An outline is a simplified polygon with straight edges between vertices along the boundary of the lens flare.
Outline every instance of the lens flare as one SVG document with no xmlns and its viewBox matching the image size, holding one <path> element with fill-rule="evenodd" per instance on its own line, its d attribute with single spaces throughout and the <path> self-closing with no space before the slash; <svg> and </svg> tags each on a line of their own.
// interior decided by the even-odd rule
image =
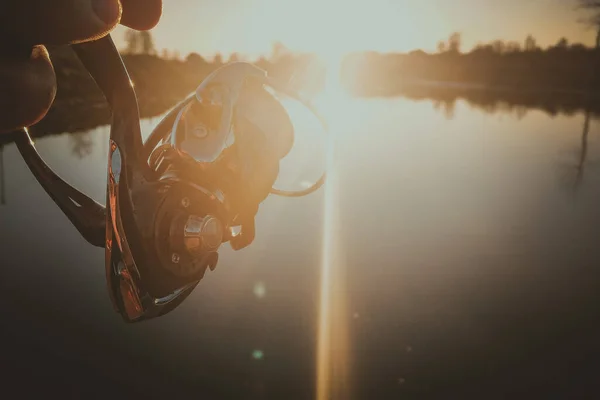
<svg viewBox="0 0 600 400">
<path fill-rule="evenodd" d="M 261 299 L 265 297 L 266 293 L 266 287 L 264 283 L 262 282 L 258 282 L 254 285 L 253 289 L 253 293 L 257 298 Z"/>
<path fill-rule="evenodd" d="M 259 349 L 255 349 L 252 353 L 252 358 L 255 360 L 262 360 L 264 357 L 264 353 L 263 351 Z"/>
</svg>

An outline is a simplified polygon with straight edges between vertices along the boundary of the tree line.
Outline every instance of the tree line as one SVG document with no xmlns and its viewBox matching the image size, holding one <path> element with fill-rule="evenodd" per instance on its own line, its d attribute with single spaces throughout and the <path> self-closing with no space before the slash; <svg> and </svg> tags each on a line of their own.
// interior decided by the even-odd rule
<svg viewBox="0 0 600 400">
<path fill-rule="evenodd" d="M 557 43 L 544 49 L 538 46 L 536 39 L 530 33 L 525 39 L 523 43 L 516 41 L 508 41 L 496 40 L 489 43 L 478 43 L 471 51 L 488 51 L 501 54 L 506 53 L 523 52 L 531 52 L 556 49 L 567 50 L 581 50 L 587 48 L 583 44 L 577 43 L 570 44 L 565 37 L 560 38 Z M 600 0 L 576 0 L 576 9 L 582 11 L 584 16 L 578 21 L 588 28 L 595 30 L 595 40 L 594 49 L 600 49 Z M 460 53 L 462 45 L 462 37 L 460 32 L 454 32 L 445 40 L 438 42 L 437 47 L 438 53 Z"/>
<path fill-rule="evenodd" d="M 569 43 L 568 39 L 564 37 L 560 38 L 554 45 L 549 46 L 545 49 L 538 46 L 537 41 L 530 33 L 523 42 L 496 40 L 489 43 L 478 43 L 470 52 L 490 52 L 499 54 L 525 52 L 534 52 L 558 50 L 585 50 L 586 46 L 580 43 Z M 576 9 L 583 11 L 584 16 L 578 21 L 588 28 L 595 30 L 595 40 L 594 49 L 600 49 L 600 0 L 576 0 Z M 460 32 L 454 32 L 446 39 L 437 43 L 437 53 L 460 53 L 462 49 L 462 36 Z"/>
<path fill-rule="evenodd" d="M 516 41 L 495 40 L 488 43 L 478 43 L 467 53 L 486 53 L 505 54 L 525 52 L 536 52 L 560 50 L 572 50 L 577 51 L 586 50 L 586 46 L 580 43 L 571 43 L 564 37 L 560 38 L 555 44 L 544 48 L 539 46 L 534 36 L 530 34 L 522 42 Z M 126 47 L 123 51 L 126 54 L 133 54 L 158 55 L 152 35 L 150 31 L 140 31 L 128 30 L 125 34 Z M 578 10 L 582 11 L 582 16 L 578 21 L 588 28 L 595 30 L 595 48 L 600 50 L 600 0 L 574 0 Z M 457 54 L 462 52 L 463 43 L 461 32 L 453 32 L 446 40 L 442 40 L 437 43 L 437 53 L 444 54 L 444 53 Z M 272 58 L 277 58 L 283 53 L 291 53 L 280 43 L 275 43 L 273 49 Z M 159 56 L 166 59 L 179 59 L 180 55 L 176 50 L 171 52 L 164 48 Z M 213 60 L 216 64 L 223 64 L 223 57 L 218 53 Z M 236 53 L 229 57 L 228 62 L 240 60 L 240 56 Z M 198 58 L 198 54 L 193 53 L 192 57 Z"/>
<path fill-rule="evenodd" d="M 570 43 L 567 38 L 562 37 L 554 44 L 543 48 L 538 45 L 537 41 L 533 35 L 528 34 L 523 42 L 513 41 L 496 40 L 486 43 L 477 43 L 468 53 L 486 52 L 500 54 L 506 54 L 524 52 L 537 52 L 561 50 L 571 50 L 578 51 L 589 50 L 589 48 L 580 43 Z M 448 53 L 452 53 L 457 54 L 462 53 L 462 36 L 460 32 L 454 32 L 449 36 L 447 40 L 439 41 L 437 45 L 437 53 L 441 54 Z"/>
</svg>

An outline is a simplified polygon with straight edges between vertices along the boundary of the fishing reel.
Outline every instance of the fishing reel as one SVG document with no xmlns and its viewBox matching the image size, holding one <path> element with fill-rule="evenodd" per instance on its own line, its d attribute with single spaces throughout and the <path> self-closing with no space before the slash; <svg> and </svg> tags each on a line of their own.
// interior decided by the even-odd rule
<svg viewBox="0 0 600 400">
<path fill-rule="evenodd" d="M 106 208 L 99 204 L 61 179 L 46 165 L 37 152 L 26 129 L 19 133 L 15 140 L 24 159 L 38 181 L 84 237 L 92 244 L 105 248 L 107 286 L 115 309 L 128 322 L 136 322 L 160 316 L 173 310 L 190 294 L 207 272 L 217 268 L 219 247 L 228 242 L 235 251 L 244 248 L 253 242 L 255 235 L 255 217 L 261 203 L 269 194 L 297 197 L 316 191 L 324 182 L 325 174 L 309 188 L 296 192 L 283 191 L 272 188 L 279 174 L 279 163 L 290 151 L 294 143 L 294 125 L 278 96 L 290 96 L 304 103 L 325 126 L 324 121 L 311 106 L 270 78 L 265 71 L 250 63 L 235 63 L 224 65 L 207 76 L 194 93 L 174 107 L 162 120 L 144 143 L 141 133 L 137 99 L 126 69 L 111 38 L 107 36 L 97 41 L 72 46 L 77 55 L 103 92 L 112 110 L 112 119 L 108 160 Z"/>
</svg>

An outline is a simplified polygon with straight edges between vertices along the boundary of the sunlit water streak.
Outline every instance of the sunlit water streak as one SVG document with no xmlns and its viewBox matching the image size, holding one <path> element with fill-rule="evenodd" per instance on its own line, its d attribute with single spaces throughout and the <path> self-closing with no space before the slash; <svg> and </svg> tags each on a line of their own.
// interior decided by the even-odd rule
<svg viewBox="0 0 600 400">
<path fill-rule="evenodd" d="M 340 122 L 345 108 L 344 104 L 348 99 L 341 87 L 339 73 L 342 59 L 333 57 L 327 61 L 326 88 L 314 102 L 328 120 L 329 129 L 327 141 L 326 162 L 327 178 L 324 197 L 323 242 L 320 286 L 319 317 L 318 325 L 316 379 L 317 385 L 316 400 L 335 399 L 348 399 L 349 363 L 348 330 L 346 312 L 344 265 L 340 257 L 339 238 L 335 233 L 340 231 L 337 205 L 338 189 L 338 180 L 336 168 L 336 138 L 341 128 Z"/>
</svg>

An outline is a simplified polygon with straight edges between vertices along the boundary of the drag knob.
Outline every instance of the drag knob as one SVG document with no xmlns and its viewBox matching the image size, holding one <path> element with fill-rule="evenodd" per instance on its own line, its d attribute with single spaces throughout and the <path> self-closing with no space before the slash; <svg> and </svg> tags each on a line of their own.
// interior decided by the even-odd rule
<svg viewBox="0 0 600 400">
<path fill-rule="evenodd" d="M 184 227 L 184 245 L 189 254 L 193 256 L 198 256 L 209 252 L 216 251 L 222 243 L 224 229 L 220 220 L 214 216 L 210 215 L 202 217 L 193 215 L 189 216 Z"/>
</svg>

